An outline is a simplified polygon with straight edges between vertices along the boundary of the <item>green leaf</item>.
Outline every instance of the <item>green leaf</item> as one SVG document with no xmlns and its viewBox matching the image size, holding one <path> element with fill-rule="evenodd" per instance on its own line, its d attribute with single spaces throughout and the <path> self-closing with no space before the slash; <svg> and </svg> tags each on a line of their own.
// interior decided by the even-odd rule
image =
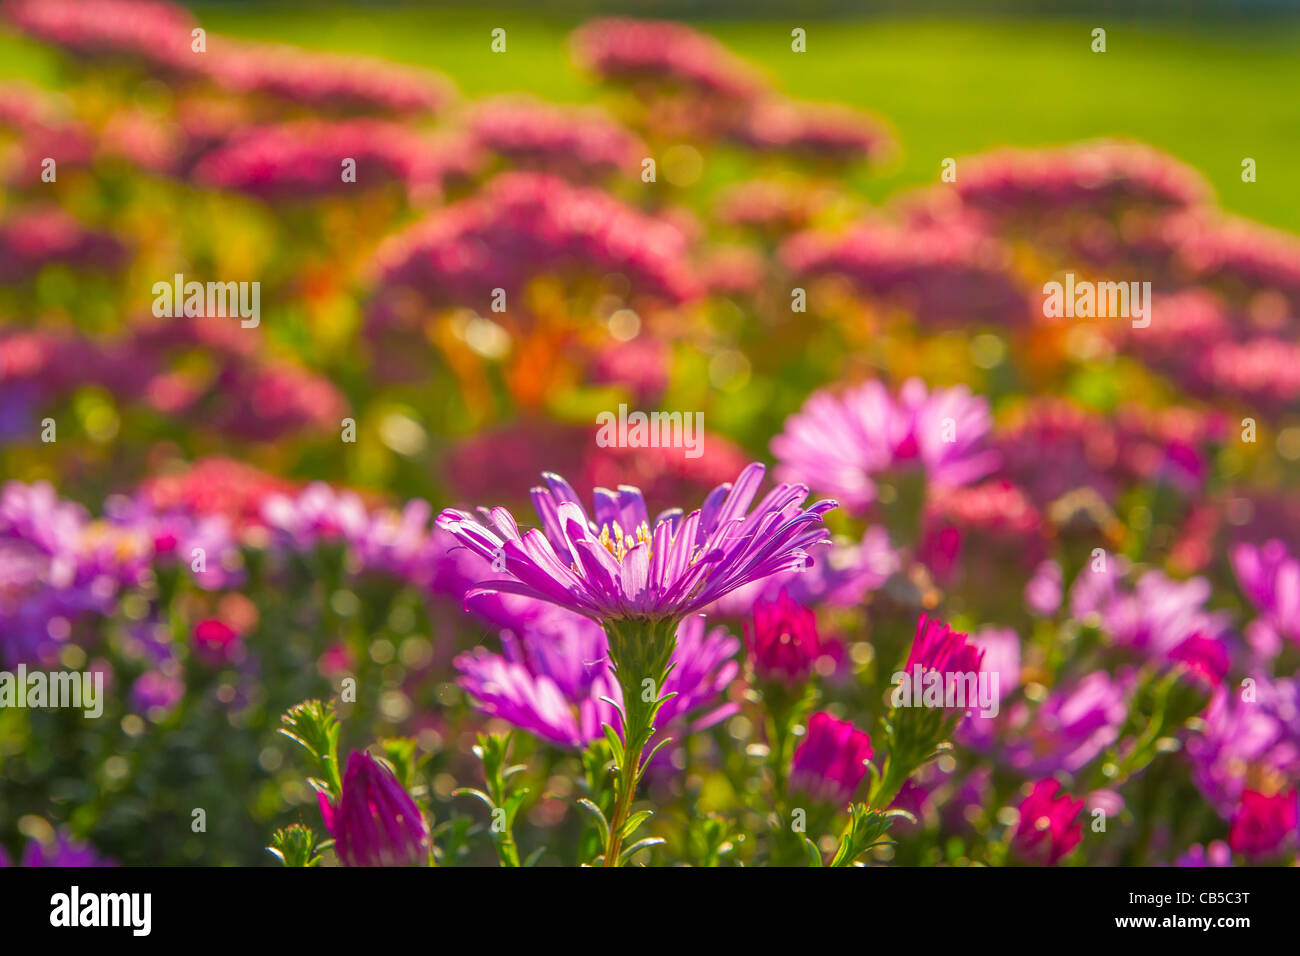
<svg viewBox="0 0 1300 956">
<path fill-rule="evenodd" d="M 664 747 L 672 742 L 672 738 L 666 737 L 655 746 L 642 762 L 637 774 L 636 782 L 639 784 L 656 754 Z"/>
<path fill-rule="evenodd" d="M 631 836 L 648 819 L 653 815 L 653 811 L 648 809 L 635 812 L 629 816 L 622 827 L 621 836 L 625 839 Z"/>
<path fill-rule="evenodd" d="M 623 849 L 620 854 L 620 860 L 624 861 L 629 859 L 636 853 L 642 850 L 661 845 L 666 843 L 665 839 L 658 837 L 647 837 Z"/>
<path fill-rule="evenodd" d="M 589 799 L 584 797 L 577 800 L 577 804 L 585 809 L 596 818 L 601 835 L 602 845 L 608 845 L 610 830 L 609 824 L 604 814 L 598 806 Z"/>
<path fill-rule="evenodd" d="M 808 856 L 809 866 L 821 868 L 823 864 L 822 854 L 816 844 L 809 837 L 805 836 L 803 838 L 805 852 Z"/>
<path fill-rule="evenodd" d="M 483 791 L 476 788 L 468 787 L 461 787 L 452 791 L 452 796 L 460 796 L 465 795 L 474 797 L 480 800 L 491 811 L 496 809 L 496 805 L 488 794 Z"/>
<path fill-rule="evenodd" d="M 606 739 L 609 743 L 616 762 L 621 765 L 623 758 L 624 751 L 622 742 L 614 728 L 608 724 L 603 724 L 602 729 Z"/>
</svg>

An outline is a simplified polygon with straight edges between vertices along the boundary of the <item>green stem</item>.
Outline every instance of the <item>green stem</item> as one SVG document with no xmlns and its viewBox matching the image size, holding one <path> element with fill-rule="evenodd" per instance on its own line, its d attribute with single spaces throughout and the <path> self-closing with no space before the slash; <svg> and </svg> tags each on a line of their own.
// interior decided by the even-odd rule
<svg viewBox="0 0 1300 956">
<path fill-rule="evenodd" d="M 605 850 L 603 867 L 617 867 L 622 847 L 622 832 L 628 818 L 635 791 L 637 777 L 640 765 L 640 753 L 645 742 L 638 742 L 633 750 L 633 743 L 630 739 L 625 742 L 625 757 L 620 768 L 616 788 L 616 803 L 610 823 L 609 841 Z"/>
<path fill-rule="evenodd" d="M 655 732 L 654 720 L 665 699 L 662 692 L 675 642 L 676 620 L 631 619 L 605 622 L 611 663 L 623 695 L 623 754 L 618 766 L 613 814 L 609 822 L 609 835 L 602 866 L 613 867 L 619 866 L 624 834 L 642 767 L 643 750 Z"/>
</svg>

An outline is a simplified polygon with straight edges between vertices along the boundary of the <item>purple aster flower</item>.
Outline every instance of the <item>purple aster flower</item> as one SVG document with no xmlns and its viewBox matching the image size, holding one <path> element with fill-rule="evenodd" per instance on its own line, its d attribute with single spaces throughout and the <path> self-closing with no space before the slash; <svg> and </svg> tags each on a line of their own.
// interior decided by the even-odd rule
<svg viewBox="0 0 1300 956">
<path fill-rule="evenodd" d="M 1250 543 L 1239 543 L 1231 549 L 1230 556 L 1233 568 L 1242 590 L 1271 626 L 1279 633 L 1293 640 L 1300 641 L 1300 559 L 1290 554 L 1285 544 L 1274 538 L 1261 546 Z"/>
<path fill-rule="evenodd" d="M 113 496 L 105 502 L 105 514 L 115 525 L 137 532 L 151 545 L 155 565 L 180 567 L 187 571 L 198 585 L 206 590 L 221 590 L 238 584 L 242 578 L 242 560 L 230 520 L 225 515 L 195 515 L 182 508 L 156 509 L 142 497 L 128 498 Z M 202 563 L 195 563 L 200 552 Z"/>
<path fill-rule="evenodd" d="M 148 549 L 142 537 L 129 529 L 119 529 L 102 522 L 93 522 L 80 506 L 61 500 L 48 483 L 25 484 L 11 480 L 0 488 L 0 611 L 0 658 L 9 663 L 42 659 L 70 634 L 72 620 L 83 614 L 106 614 L 112 609 L 114 597 L 121 586 L 138 583 L 147 567 Z"/>
<path fill-rule="evenodd" d="M 737 589 L 712 606 L 712 610 L 723 615 L 747 617 L 758 600 L 773 600 L 783 591 L 799 604 L 838 607 L 859 607 L 868 594 L 879 589 L 902 565 L 900 554 L 892 545 L 887 530 L 878 526 L 871 526 L 858 543 L 833 541 L 813 567 L 807 570 L 781 573 Z"/>
<path fill-rule="evenodd" d="M 1058 688 L 1035 710 L 1022 703 L 1013 708 L 1008 720 L 1010 742 L 1005 749 L 1005 760 L 1012 767 L 1027 776 L 1041 776 L 1061 771 L 1075 773 L 1116 741 L 1128 711 L 1124 684 L 1113 680 L 1105 671 L 1095 671 L 1074 684 Z"/>
<path fill-rule="evenodd" d="M 364 751 L 357 751 L 349 757 L 342 784 L 342 792 L 336 806 L 324 793 L 317 793 L 326 830 L 334 837 L 336 853 L 345 866 L 390 866 L 419 864 L 426 859 L 429 842 L 428 827 L 416 804 L 392 772 Z"/>
<path fill-rule="evenodd" d="M 580 749 L 603 736 L 602 725 L 618 726 L 615 704 L 622 706 L 622 689 L 609 670 L 608 640 L 603 630 L 586 618 L 538 601 L 510 596 L 517 606 L 527 605 L 529 622 L 518 630 L 502 631 L 503 655 L 493 654 L 480 647 L 456 657 L 455 664 L 461 675 L 457 683 L 471 695 L 480 711 L 502 719 L 558 746 Z M 678 627 L 672 659 L 675 665 L 664 686 L 663 694 L 676 694 L 658 711 L 661 725 L 684 724 L 687 731 L 706 728 L 736 712 L 736 705 L 718 701 L 739 670 L 734 658 L 741 643 L 720 626 L 706 633 L 704 615 L 692 615 Z"/>
<path fill-rule="evenodd" d="M 48 845 L 36 840 L 29 841 L 24 850 L 19 866 L 24 867 L 116 867 L 116 862 L 102 857 L 89 845 L 75 841 L 59 831 Z M 0 867 L 9 866 L 10 863 L 3 849 L 0 847 Z"/>
<path fill-rule="evenodd" d="M 183 682 L 179 679 L 157 670 L 150 670 L 140 675 L 132 685 L 129 695 L 130 706 L 134 709 L 142 712 L 154 719 L 162 717 L 182 699 L 185 689 Z"/>
<path fill-rule="evenodd" d="M 876 499 L 876 475 L 902 469 L 921 468 L 928 482 L 940 488 L 964 485 L 993 472 L 999 460 L 996 454 L 981 447 L 992 423 L 988 403 L 962 386 L 930 391 L 920 379 L 905 381 L 896 398 L 878 381 L 869 381 L 838 396 L 824 390 L 814 393 L 799 412 L 787 419 L 784 431 L 771 441 L 772 452 L 780 462 L 778 475 L 786 481 L 804 481 L 835 495 L 854 511 L 862 511 Z"/>
<path fill-rule="evenodd" d="M 1195 633 L 1217 638 L 1227 627 L 1228 619 L 1226 613 L 1209 611 L 1205 606 L 1211 594 L 1211 583 L 1201 576 L 1177 582 L 1158 570 L 1147 571 L 1131 588 L 1122 579 L 1127 566 L 1113 555 L 1106 571 L 1084 570 L 1076 579 L 1071 589 L 1070 614 L 1080 622 L 1101 628 L 1117 643 L 1163 661 L 1173 649 Z"/>
<path fill-rule="evenodd" d="M 804 485 L 778 484 L 750 511 L 765 470 L 758 462 L 746 467 L 734 484 L 722 484 L 708 496 L 702 508 L 683 517 L 679 509 L 663 513 L 651 527 L 642 493 L 632 486 L 595 490 L 594 520 L 587 515 L 573 489 L 558 474 L 544 474 L 548 486 L 534 488 L 531 494 L 545 533 L 534 529 L 521 533 L 510 511 L 500 507 L 482 512 L 496 530 L 491 530 L 464 511 L 443 510 L 436 524 L 513 577 L 482 583 L 465 596 L 497 592 L 520 594 L 550 602 L 599 621 L 678 620 L 744 585 L 779 572 L 811 567 L 810 548 L 829 541 L 821 519 L 836 503 L 822 500 L 805 510 L 800 508 L 809 491 Z"/>
<path fill-rule="evenodd" d="M 1181 856 L 1177 859 L 1174 865 L 1178 867 L 1232 867 L 1232 851 L 1226 842 L 1216 840 L 1205 846 L 1198 844 L 1193 845 Z"/>
<path fill-rule="evenodd" d="M 867 770 L 866 764 L 874 754 L 869 735 L 848 721 L 839 720 L 827 712 L 816 712 L 809 719 L 805 738 L 794 752 L 789 779 L 790 790 L 809 795 L 813 800 L 842 806 L 849 802 Z"/>
<path fill-rule="evenodd" d="M 1025 602 L 1030 611 L 1039 617 L 1050 617 L 1060 608 L 1063 598 L 1063 572 L 1059 563 L 1053 560 L 1047 560 L 1040 563 L 1025 588 Z"/>
<path fill-rule="evenodd" d="M 1019 635 L 1011 628 L 985 627 L 971 636 L 971 645 L 983 654 L 979 669 L 997 677 L 991 688 L 997 707 L 1020 685 L 1021 659 L 1021 645 Z M 984 715 L 979 708 L 971 708 L 960 726 L 961 740 L 969 746 L 982 749 L 992 745 L 997 724 L 995 714 Z"/>
<path fill-rule="evenodd" d="M 295 495 L 274 494 L 268 497 L 262 507 L 262 517 L 279 547 L 301 554 L 322 546 L 342 546 L 348 550 L 349 570 L 359 574 L 380 574 L 438 590 L 446 590 L 452 579 L 439 579 L 440 569 L 447 570 L 448 543 L 432 541 L 429 520 L 433 511 L 423 499 L 410 499 L 400 512 L 388 507 L 371 508 L 353 491 L 337 489 L 323 482 L 313 482 Z"/>
<path fill-rule="evenodd" d="M 1300 687 L 1294 679 L 1270 679 L 1255 675 L 1239 687 L 1223 684 L 1215 692 L 1203 716 L 1204 725 L 1187 739 L 1186 752 L 1191 761 L 1193 782 L 1220 815 L 1227 820 L 1236 811 L 1244 791 L 1264 781 L 1300 778 Z"/>
</svg>

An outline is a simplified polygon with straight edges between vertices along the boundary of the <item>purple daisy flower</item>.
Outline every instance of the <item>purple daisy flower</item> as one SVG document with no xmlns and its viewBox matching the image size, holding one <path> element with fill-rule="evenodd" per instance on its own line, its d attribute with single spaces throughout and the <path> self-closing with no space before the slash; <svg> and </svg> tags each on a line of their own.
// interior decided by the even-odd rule
<svg viewBox="0 0 1300 956">
<path fill-rule="evenodd" d="M 1127 567 L 1124 562 L 1114 558 L 1106 571 L 1085 571 L 1076 578 L 1070 592 L 1070 614 L 1078 622 L 1101 628 L 1118 644 L 1162 661 L 1189 637 L 1199 634 L 1215 639 L 1228 628 L 1228 614 L 1205 608 L 1212 591 L 1209 581 L 1201 576 L 1178 582 L 1157 569 L 1146 572 L 1130 587 L 1122 579 Z"/>
<path fill-rule="evenodd" d="M 481 647 L 460 655 L 454 662 L 461 675 L 458 681 L 484 713 L 500 718 L 558 746 L 580 749 L 603 736 L 602 724 L 618 725 L 614 704 L 622 706 L 622 690 L 608 669 L 608 640 L 604 631 L 591 621 L 551 605 L 527 601 L 536 612 L 531 623 L 517 632 L 507 630 L 502 633 L 503 655 L 494 654 Z M 720 626 L 706 633 L 704 615 L 693 615 L 679 625 L 672 659 L 675 665 L 664 685 L 664 694 L 676 694 L 658 711 L 660 725 L 683 724 L 690 715 L 696 715 L 684 729 L 700 730 L 732 715 L 738 707 L 717 700 L 737 674 L 739 641 Z"/>
<path fill-rule="evenodd" d="M 1282 541 L 1273 539 L 1261 546 L 1242 542 L 1231 549 L 1230 556 L 1233 568 L 1242 590 L 1263 616 L 1266 622 L 1279 633 L 1296 641 L 1300 641 L 1300 560 L 1290 554 Z"/>
<path fill-rule="evenodd" d="M 1269 679 L 1261 675 L 1252 675 L 1249 682 L 1238 687 L 1225 683 L 1214 692 L 1201 729 L 1188 738 L 1186 752 L 1192 767 L 1192 780 L 1206 799 L 1225 820 L 1231 817 L 1252 781 L 1300 779 L 1300 683 L 1292 679 Z"/>
<path fill-rule="evenodd" d="M 780 460 L 779 475 L 783 480 L 802 480 L 835 495 L 854 511 L 862 511 L 876 499 L 875 476 L 885 472 L 920 467 L 929 483 L 941 487 L 963 486 L 992 472 L 998 466 L 997 454 L 981 447 L 992 422 L 987 401 L 962 386 L 930 391 L 919 378 L 906 381 L 895 398 L 879 381 L 869 381 L 838 396 L 824 389 L 813 394 L 798 413 L 787 419 L 783 433 L 771 440 L 772 453 Z"/>
<path fill-rule="evenodd" d="M 28 842 L 23 852 L 19 867 L 73 867 L 77 868 L 98 867 L 115 867 L 117 862 L 102 857 L 89 845 L 75 841 L 62 832 L 57 832 L 50 843 L 44 844 L 37 840 Z M 0 846 L 0 867 L 12 865 L 4 851 Z"/>
<path fill-rule="evenodd" d="M 712 612 L 728 616 L 746 617 L 759 600 L 775 600 L 783 591 L 799 604 L 837 607 L 859 607 L 868 594 L 879 589 L 902 565 L 901 553 L 891 544 L 887 530 L 879 526 L 871 526 L 858 543 L 834 541 L 811 570 L 781 573 L 737 589 L 711 607 Z"/>
<path fill-rule="evenodd" d="M 1205 846 L 1198 844 L 1193 845 L 1177 859 L 1174 865 L 1178 867 L 1232 867 L 1232 853 L 1227 843 L 1216 840 Z"/>
<path fill-rule="evenodd" d="M 1128 710 L 1125 684 L 1113 680 L 1105 671 L 1095 671 L 1081 679 L 1077 684 L 1057 689 L 1035 710 L 1024 704 L 1017 704 L 1012 710 L 1009 720 L 1011 742 L 1005 752 L 1006 762 L 1027 777 L 1044 776 L 1060 771 L 1076 773 L 1117 740 Z"/>
<path fill-rule="evenodd" d="M 466 512 L 447 508 L 436 523 L 512 578 L 484 582 L 469 591 L 465 599 L 496 592 L 532 596 L 602 622 L 636 620 L 679 620 L 741 586 L 780 572 L 812 567 L 808 548 L 829 542 L 821 518 L 837 504 L 826 499 L 802 510 L 809 489 L 799 484 L 779 484 L 749 511 L 766 469 L 755 462 L 744 469 L 734 484 L 723 484 L 710 493 L 701 508 L 684 517 L 678 508 L 661 514 L 652 526 L 639 488 L 595 489 L 594 520 L 588 516 L 571 486 L 557 474 L 545 473 L 546 487 L 535 487 L 531 494 L 544 529 L 521 532 L 511 512 L 501 507 L 482 511 L 495 532 Z"/>
</svg>

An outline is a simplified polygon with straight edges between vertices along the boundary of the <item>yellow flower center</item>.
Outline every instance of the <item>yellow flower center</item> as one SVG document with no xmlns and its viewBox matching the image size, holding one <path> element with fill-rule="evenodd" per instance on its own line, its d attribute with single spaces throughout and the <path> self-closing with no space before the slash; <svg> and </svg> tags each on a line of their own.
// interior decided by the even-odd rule
<svg viewBox="0 0 1300 956">
<path fill-rule="evenodd" d="M 603 525 L 599 537 L 600 542 L 621 565 L 627 553 L 639 543 L 645 544 L 648 552 L 652 537 L 647 522 L 642 522 L 635 530 L 635 536 L 625 533 L 617 521 L 611 525 Z"/>
</svg>

